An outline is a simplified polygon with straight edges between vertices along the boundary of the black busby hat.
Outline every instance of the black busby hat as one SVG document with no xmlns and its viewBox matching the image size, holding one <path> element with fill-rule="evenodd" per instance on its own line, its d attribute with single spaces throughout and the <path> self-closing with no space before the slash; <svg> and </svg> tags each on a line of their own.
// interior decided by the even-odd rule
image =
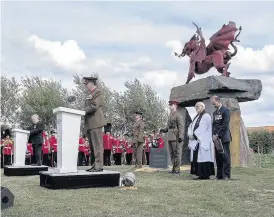
<svg viewBox="0 0 274 217">
<path fill-rule="evenodd" d="M 7 137 L 5 136 L 10 136 L 11 138 L 11 133 L 10 129 L 5 129 L 5 130 L 4 136 Z"/>
<path fill-rule="evenodd" d="M 50 133 L 51 134 L 53 134 L 57 132 L 55 130 L 51 130 Z"/>
<path fill-rule="evenodd" d="M 111 130 L 112 126 L 111 123 L 107 123 L 104 127 L 104 131 L 105 133 L 110 132 L 111 134 Z"/>
</svg>

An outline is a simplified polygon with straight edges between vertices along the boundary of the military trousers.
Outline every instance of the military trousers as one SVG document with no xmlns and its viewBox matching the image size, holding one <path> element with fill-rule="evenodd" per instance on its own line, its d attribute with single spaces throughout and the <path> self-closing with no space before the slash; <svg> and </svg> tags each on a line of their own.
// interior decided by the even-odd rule
<svg viewBox="0 0 274 217">
<path fill-rule="evenodd" d="M 103 135 L 102 128 L 95 128 L 97 129 L 92 129 L 87 131 L 87 134 L 90 146 L 90 149 L 93 150 L 94 154 L 94 165 L 95 169 L 103 169 L 103 155 L 104 151 L 103 146 Z M 91 152 L 92 154 L 92 151 Z"/>
<path fill-rule="evenodd" d="M 180 143 L 177 141 L 170 141 L 168 142 L 169 146 L 169 150 L 172 164 L 173 165 L 172 170 L 174 172 L 179 172 L 180 170 L 181 163 L 182 147 L 182 143 Z"/>
<path fill-rule="evenodd" d="M 143 149 L 143 143 L 139 142 L 135 144 L 134 145 L 134 153 L 135 163 L 135 167 L 142 167 L 142 163 Z"/>
</svg>

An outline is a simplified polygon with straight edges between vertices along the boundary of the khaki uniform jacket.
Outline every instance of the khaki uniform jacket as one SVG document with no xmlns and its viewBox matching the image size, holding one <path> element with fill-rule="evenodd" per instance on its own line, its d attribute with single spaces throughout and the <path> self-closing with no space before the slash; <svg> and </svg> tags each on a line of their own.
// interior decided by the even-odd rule
<svg viewBox="0 0 274 217">
<path fill-rule="evenodd" d="M 85 99 L 85 106 L 84 110 L 86 113 L 84 117 L 84 126 L 86 130 L 90 130 L 94 129 L 101 128 L 105 125 L 106 125 L 106 121 L 103 112 L 103 107 L 104 99 L 101 90 L 97 89 L 95 89 L 94 92 Z"/>
<path fill-rule="evenodd" d="M 162 132 L 167 133 L 168 139 L 168 141 L 175 141 L 179 139 L 179 138 L 183 139 L 184 138 L 183 135 L 184 131 L 183 126 L 183 122 L 182 117 L 177 111 L 175 112 L 170 113 L 168 120 L 167 127 L 162 130 L 164 131 Z"/>
<path fill-rule="evenodd" d="M 144 137 L 144 129 L 145 125 L 143 120 L 141 118 L 140 120 L 135 122 L 133 126 L 133 143 L 135 144 L 139 143 L 143 143 L 145 142 Z"/>
</svg>

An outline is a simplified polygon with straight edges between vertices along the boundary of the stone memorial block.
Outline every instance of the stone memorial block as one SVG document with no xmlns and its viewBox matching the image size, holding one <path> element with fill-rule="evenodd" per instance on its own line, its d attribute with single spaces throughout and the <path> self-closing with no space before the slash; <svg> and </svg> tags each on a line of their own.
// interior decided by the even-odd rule
<svg viewBox="0 0 274 217">
<path fill-rule="evenodd" d="M 166 149 L 164 148 L 151 148 L 150 152 L 150 156 L 149 167 L 156 168 L 164 168 L 164 169 L 168 168 L 168 154 Z"/>
</svg>

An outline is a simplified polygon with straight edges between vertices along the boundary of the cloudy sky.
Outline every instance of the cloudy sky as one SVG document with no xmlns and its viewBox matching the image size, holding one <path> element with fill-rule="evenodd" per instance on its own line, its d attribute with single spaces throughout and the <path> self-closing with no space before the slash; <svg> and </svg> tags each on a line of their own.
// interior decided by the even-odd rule
<svg viewBox="0 0 274 217">
<path fill-rule="evenodd" d="M 231 77 L 250 79 L 260 79 L 263 84 L 263 91 L 259 100 L 241 104 L 243 118 L 247 126 L 257 126 L 274 125 L 274 30 L 273 26 L 274 14 L 274 2 L 154 2 L 50 2 L 2 2 L 1 31 L 2 46 L 1 55 L 1 72 L 19 78 L 25 75 L 36 75 L 46 78 L 52 77 L 60 81 L 68 88 L 73 88 L 72 76 L 76 73 L 87 75 L 95 70 L 109 87 L 118 91 L 124 91 L 124 82 L 135 78 L 152 85 L 162 98 L 168 100 L 171 88 L 185 83 L 188 70 L 188 58 L 180 59 L 175 58 L 173 52 L 176 51 L 180 52 L 182 45 L 196 32 L 192 20 L 200 26 L 206 39 L 216 32 L 223 24 L 227 24 L 230 20 L 236 22 L 238 27 L 242 25 L 243 30 L 240 36 L 239 50 L 230 67 Z M 218 74 L 214 68 L 208 74 L 201 76 L 196 76 L 196 79 Z M 190 109 L 192 116 L 194 111 Z"/>
</svg>

